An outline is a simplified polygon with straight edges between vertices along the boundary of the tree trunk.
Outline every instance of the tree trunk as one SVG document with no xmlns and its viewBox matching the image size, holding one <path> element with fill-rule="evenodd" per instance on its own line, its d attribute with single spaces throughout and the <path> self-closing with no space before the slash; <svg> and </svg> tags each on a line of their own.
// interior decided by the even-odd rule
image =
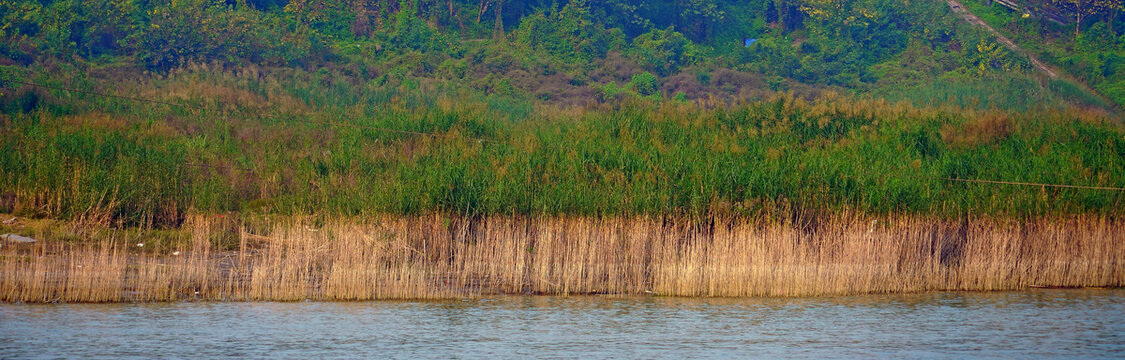
<svg viewBox="0 0 1125 360">
<path fill-rule="evenodd" d="M 676 10 L 679 12 L 675 18 L 675 28 L 682 32 L 686 31 L 684 24 L 684 12 L 686 7 L 683 0 L 678 0 L 676 3 Z"/>
<path fill-rule="evenodd" d="M 1108 17 L 1107 22 L 1107 26 L 1111 35 L 1118 36 L 1114 28 L 1114 22 L 1119 13 L 1119 9 L 1117 7 L 1113 7 Z"/>
<path fill-rule="evenodd" d="M 1076 29 L 1075 42 L 1077 42 L 1080 35 L 1080 28 L 1081 20 L 1082 16 L 1080 11 L 1078 11 L 1076 17 Z"/>
<path fill-rule="evenodd" d="M 494 30 L 494 38 L 500 40 L 504 40 L 504 29 L 502 19 L 502 12 L 504 1 L 502 0 L 498 0 L 495 9 L 496 14 Z"/>
<path fill-rule="evenodd" d="M 370 19 L 367 12 L 366 0 L 353 1 L 353 10 L 355 13 L 355 19 L 351 25 L 351 30 L 354 36 L 366 36 L 370 35 L 369 21 Z"/>
<path fill-rule="evenodd" d="M 488 5 L 489 1 L 487 0 L 481 0 L 480 2 L 478 14 L 476 21 L 479 24 L 481 21 L 483 13 L 487 10 Z"/>
<path fill-rule="evenodd" d="M 1080 26 L 1082 18 L 1083 12 L 1082 4 L 1083 4 L 1082 0 L 1074 0 L 1075 6 L 1076 22 L 1075 43 L 1077 46 L 1077 42 L 1080 35 Z"/>
</svg>

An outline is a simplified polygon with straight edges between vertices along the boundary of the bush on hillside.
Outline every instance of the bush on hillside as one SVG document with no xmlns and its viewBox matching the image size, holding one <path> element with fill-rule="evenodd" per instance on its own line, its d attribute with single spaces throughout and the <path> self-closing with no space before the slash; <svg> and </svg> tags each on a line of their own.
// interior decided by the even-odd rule
<svg viewBox="0 0 1125 360">
<path fill-rule="evenodd" d="M 659 86 L 657 77 L 653 74 L 649 72 L 642 72 L 631 77 L 630 85 L 635 91 L 644 96 L 647 96 L 655 94 L 659 91 Z"/>
<path fill-rule="evenodd" d="M 666 76 L 676 72 L 680 68 L 693 62 L 696 56 L 696 50 L 693 44 L 682 34 L 670 28 L 663 30 L 655 29 L 638 36 L 633 40 L 632 46 L 626 53 L 647 69 L 662 76 Z"/>
<path fill-rule="evenodd" d="M 620 31 L 607 31 L 599 24 L 592 19 L 587 5 L 584 0 L 569 1 L 569 3 L 556 11 L 541 10 L 523 18 L 519 26 L 515 31 L 515 42 L 536 52 L 568 62 L 588 61 L 592 59 L 604 57 L 612 44 L 618 44 L 624 41 L 617 37 L 624 37 Z"/>
</svg>

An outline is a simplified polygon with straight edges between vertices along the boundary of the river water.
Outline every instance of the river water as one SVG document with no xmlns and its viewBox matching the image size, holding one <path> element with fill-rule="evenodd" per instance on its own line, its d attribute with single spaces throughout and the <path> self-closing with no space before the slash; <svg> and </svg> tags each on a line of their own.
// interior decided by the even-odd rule
<svg viewBox="0 0 1125 360">
<path fill-rule="evenodd" d="M 0 358 L 204 358 L 208 357 L 291 358 L 747 358 L 946 358 L 983 357 L 1022 358 L 1125 357 L 1125 290 L 1034 290 L 1021 292 L 975 293 L 946 293 L 786 299 L 719 299 L 631 297 L 491 297 L 471 300 L 328 303 L 216 303 L 0 305 Z"/>
</svg>

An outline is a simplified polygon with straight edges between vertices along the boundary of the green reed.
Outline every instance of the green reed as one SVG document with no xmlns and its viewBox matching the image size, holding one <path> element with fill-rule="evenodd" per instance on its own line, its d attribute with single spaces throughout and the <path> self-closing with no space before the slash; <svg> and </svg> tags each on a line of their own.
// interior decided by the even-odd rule
<svg viewBox="0 0 1125 360">
<path fill-rule="evenodd" d="M 783 95 L 766 100 L 733 104 L 638 100 L 574 107 L 554 106 L 435 83 L 361 84 L 347 77 L 325 72 L 226 70 L 199 66 L 137 81 L 102 82 L 81 77 L 66 80 L 39 74 L 26 79 L 190 105 L 182 107 L 24 87 L 10 95 L 31 94 L 38 103 L 29 111 L 8 111 L 0 127 L 0 211 L 146 226 L 176 226 L 190 213 L 241 212 L 336 215 L 445 213 L 557 215 L 734 214 L 775 214 L 781 209 L 856 210 L 869 213 L 909 213 L 942 216 L 970 214 L 1023 216 L 1078 213 L 1119 214 L 1125 202 L 1122 192 L 956 183 L 941 179 L 956 178 L 1125 187 L 1125 135 L 1119 122 L 1092 112 L 1048 109 L 1018 113 L 957 108 L 930 108 L 828 95 L 811 102 Z M 432 134 L 416 135 L 386 129 Z"/>
</svg>

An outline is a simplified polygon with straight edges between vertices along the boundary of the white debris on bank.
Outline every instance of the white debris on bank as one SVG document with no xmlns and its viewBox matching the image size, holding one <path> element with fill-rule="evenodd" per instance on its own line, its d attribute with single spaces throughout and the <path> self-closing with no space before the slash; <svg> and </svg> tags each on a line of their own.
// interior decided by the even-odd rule
<svg viewBox="0 0 1125 360">
<path fill-rule="evenodd" d="M 20 243 L 33 243 L 38 240 L 32 238 L 23 236 L 16 234 L 4 234 L 0 236 L 0 238 L 10 241 Z"/>
</svg>

